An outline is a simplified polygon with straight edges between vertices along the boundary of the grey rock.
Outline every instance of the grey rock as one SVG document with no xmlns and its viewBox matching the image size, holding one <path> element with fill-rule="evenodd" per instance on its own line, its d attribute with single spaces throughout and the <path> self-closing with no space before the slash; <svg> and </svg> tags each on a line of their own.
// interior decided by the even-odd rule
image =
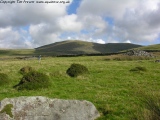
<svg viewBox="0 0 160 120">
<path fill-rule="evenodd" d="M 160 60 L 155 60 L 155 62 L 160 62 Z"/>
<path fill-rule="evenodd" d="M 155 57 L 153 55 L 145 51 L 139 50 L 129 50 L 125 53 L 124 54 L 124 55 L 133 56 L 140 56 L 151 57 Z"/>
<path fill-rule="evenodd" d="M 99 113 L 95 107 L 92 103 L 88 101 L 70 100 L 54 99 L 50 99 L 45 97 L 39 96 L 36 96 L 32 97 L 23 97 L 11 98 L 7 98 L 1 101 L 0 107 L 0 111 L 2 111 L 5 107 L 6 105 L 11 104 L 14 106 L 10 109 L 13 116 L 8 115 L 5 111 L 4 113 L 0 112 L 0 120 L 93 120 L 99 117 L 100 116 Z"/>
</svg>

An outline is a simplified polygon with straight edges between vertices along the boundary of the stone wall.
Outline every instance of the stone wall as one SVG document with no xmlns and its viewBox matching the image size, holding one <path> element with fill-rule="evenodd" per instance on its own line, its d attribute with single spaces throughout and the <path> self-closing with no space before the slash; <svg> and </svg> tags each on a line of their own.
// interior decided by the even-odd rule
<svg viewBox="0 0 160 120">
<path fill-rule="evenodd" d="M 140 56 L 151 57 L 155 57 L 153 55 L 145 51 L 139 50 L 129 50 L 125 53 L 124 54 L 124 55 L 135 56 Z"/>
</svg>

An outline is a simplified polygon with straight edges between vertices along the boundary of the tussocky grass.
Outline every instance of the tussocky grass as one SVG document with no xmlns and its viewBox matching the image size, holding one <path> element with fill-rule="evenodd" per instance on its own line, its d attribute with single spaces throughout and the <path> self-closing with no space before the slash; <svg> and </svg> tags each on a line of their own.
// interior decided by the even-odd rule
<svg viewBox="0 0 160 120">
<path fill-rule="evenodd" d="M 160 95 L 160 64 L 153 61 L 155 60 L 143 60 L 123 61 L 119 61 L 111 60 L 107 61 L 105 60 L 108 56 L 83 56 L 79 57 L 48 57 L 42 58 L 41 63 L 38 62 L 38 60 L 15 60 L 17 59 L 10 60 L 6 60 L 0 61 L 0 73 L 4 73 L 8 75 L 10 82 L 6 85 L 0 87 L 0 100 L 7 98 L 23 96 L 45 96 L 50 98 L 69 99 L 87 100 L 92 102 L 97 108 L 102 116 L 97 120 L 125 120 L 138 119 L 139 114 L 138 113 L 146 109 L 141 99 L 143 96 L 143 94 L 139 94 L 144 92 L 148 95 L 155 94 L 154 98 L 155 97 Z M 36 90 L 29 90 L 18 91 L 12 87 L 17 84 L 23 76 L 18 71 L 25 66 L 29 66 L 33 67 L 36 71 L 42 72 L 49 76 L 52 83 L 50 87 L 46 89 Z M 70 77 L 66 74 L 66 70 L 69 68 L 72 63 L 76 63 L 81 64 L 87 67 L 90 73 L 74 78 Z M 130 70 L 138 66 L 145 67 L 148 71 L 136 72 L 131 72 Z"/>
</svg>

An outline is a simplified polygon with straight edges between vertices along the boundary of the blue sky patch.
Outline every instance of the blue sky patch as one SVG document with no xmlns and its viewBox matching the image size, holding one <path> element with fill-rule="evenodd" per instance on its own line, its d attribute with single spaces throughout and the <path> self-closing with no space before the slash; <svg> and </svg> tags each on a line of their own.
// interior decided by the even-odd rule
<svg viewBox="0 0 160 120">
<path fill-rule="evenodd" d="M 72 14 L 76 14 L 78 12 L 76 11 L 78 7 L 79 7 L 82 0 L 73 0 L 73 1 L 70 5 L 67 10 L 67 12 L 69 15 Z"/>
</svg>

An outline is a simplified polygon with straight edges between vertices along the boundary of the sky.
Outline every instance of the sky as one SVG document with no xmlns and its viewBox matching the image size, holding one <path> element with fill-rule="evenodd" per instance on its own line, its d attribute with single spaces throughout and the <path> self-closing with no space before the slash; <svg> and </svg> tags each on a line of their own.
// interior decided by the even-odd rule
<svg viewBox="0 0 160 120">
<path fill-rule="evenodd" d="M 15 49 L 20 48 L 34 48 L 45 45 L 66 40 L 81 40 L 90 42 L 94 42 L 102 44 L 109 43 L 130 43 L 143 45 L 160 44 L 160 0 L 0 0 L 0 48 L 10 48 Z M 35 3 L 26 3 L 32 1 Z"/>
</svg>

